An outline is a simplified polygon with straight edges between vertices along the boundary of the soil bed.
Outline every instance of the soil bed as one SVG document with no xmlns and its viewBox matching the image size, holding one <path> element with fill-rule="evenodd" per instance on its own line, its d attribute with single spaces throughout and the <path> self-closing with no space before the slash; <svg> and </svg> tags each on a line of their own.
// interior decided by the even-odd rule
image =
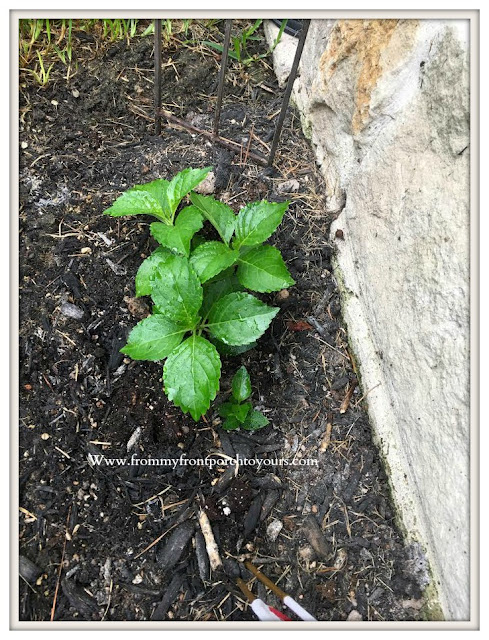
<svg viewBox="0 0 489 640">
<path fill-rule="evenodd" d="M 292 108 L 288 115 L 274 173 L 187 132 L 167 127 L 155 138 L 151 119 L 153 82 L 151 37 L 86 52 L 75 76 L 67 84 L 62 68 L 54 69 L 51 82 L 43 89 L 28 83 L 21 87 L 20 214 L 20 550 L 21 556 L 20 619 L 49 620 L 54 606 L 54 620 L 139 620 L 234 621 L 255 619 L 241 595 L 230 593 L 220 577 L 207 571 L 196 516 L 202 496 L 228 575 L 251 576 L 238 561 L 249 558 L 320 620 L 419 620 L 426 569 L 416 546 L 406 546 L 394 523 L 386 479 L 371 432 L 349 351 L 330 261 L 333 248 L 327 239 L 331 221 L 324 215 L 323 184 Z M 217 177 L 216 194 L 236 210 L 245 203 L 260 199 L 292 201 L 283 223 L 271 241 L 280 248 L 297 284 L 286 295 L 267 296 L 281 311 L 255 349 L 239 357 L 223 359 L 220 399 L 225 398 L 234 372 L 242 363 L 248 367 L 254 390 L 253 401 L 269 418 L 271 425 L 254 434 L 222 432 L 214 409 L 197 425 L 166 400 L 161 387 L 162 364 L 130 361 L 118 353 L 129 331 L 147 311 L 147 300 L 134 301 L 134 277 L 141 261 L 156 246 L 149 234 L 149 220 L 113 219 L 100 215 L 119 193 L 134 184 L 172 176 L 183 168 L 213 165 Z M 282 95 L 267 64 L 245 67 L 230 65 L 222 118 L 222 135 L 246 145 L 252 130 L 254 148 L 266 154 Z M 215 54 L 170 43 L 164 51 L 162 104 L 202 128 L 211 129 L 219 60 Z M 181 456 L 201 459 L 213 453 L 259 460 L 287 459 L 288 465 L 239 466 L 236 475 L 221 467 L 190 467 L 178 462 Z M 176 467 L 134 465 L 110 466 L 90 463 L 89 454 L 118 458 L 174 458 Z M 186 544 L 174 567 L 166 544 L 176 530 Z M 279 609 L 278 600 L 254 581 L 251 589 Z M 298 463 L 310 459 L 314 466 Z"/>
</svg>

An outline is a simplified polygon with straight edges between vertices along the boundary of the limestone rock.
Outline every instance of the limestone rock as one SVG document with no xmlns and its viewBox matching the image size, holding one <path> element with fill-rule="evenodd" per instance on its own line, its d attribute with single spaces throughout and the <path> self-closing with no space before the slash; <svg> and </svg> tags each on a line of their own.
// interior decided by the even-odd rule
<svg viewBox="0 0 489 640">
<path fill-rule="evenodd" d="M 468 20 L 312 20 L 293 96 L 301 114 L 303 126 L 313 145 L 326 182 L 327 209 L 339 217 L 331 229 L 336 251 L 335 273 L 343 294 L 344 316 L 357 357 L 375 434 L 390 473 L 394 499 L 409 536 L 420 542 L 427 555 L 445 618 L 453 620 L 469 620 L 469 149 L 469 43 Z M 337 229 L 343 230 L 343 241 L 334 240 Z M 274 59 L 282 54 L 277 47 Z"/>
</svg>

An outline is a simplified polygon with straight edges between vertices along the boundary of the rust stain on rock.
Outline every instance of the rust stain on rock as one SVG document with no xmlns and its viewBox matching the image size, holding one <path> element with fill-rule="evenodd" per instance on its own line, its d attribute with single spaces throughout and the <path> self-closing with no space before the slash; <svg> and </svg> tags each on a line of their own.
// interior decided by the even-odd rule
<svg viewBox="0 0 489 640">
<path fill-rule="evenodd" d="M 387 48 L 396 28 L 400 22 L 407 22 L 395 19 L 373 20 L 360 20 L 338 20 L 331 33 L 327 48 L 321 58 L 319 66 L 323 80 L 326 84 L 335 72 L 340 62 L 354 56 L 359 67 L 355 97 L 355 107 L 352 120 L 352 129 L 354 134 L 359 133 L 367 122 L 370 110 L 371 95 L 383 70 L 381 63 L 382 52 Z"/>
</svg>

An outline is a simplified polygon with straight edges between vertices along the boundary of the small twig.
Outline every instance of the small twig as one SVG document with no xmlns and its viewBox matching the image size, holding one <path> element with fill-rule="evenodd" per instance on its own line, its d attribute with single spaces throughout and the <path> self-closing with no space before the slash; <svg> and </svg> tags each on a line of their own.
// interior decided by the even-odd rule
<svg viewBox="0 0 489 640">
<path fill-rule="evenodd" d="M 65 554 L 66 546 L 68 539 L 69 534 L 68 529 L 68 524 L 70 519 L 71 513 L 71 506 L 70 506 L 67 517 L 65 531 L 64 541 L 61 559 L 60 564 L 58 570 L 57 580 L 55 590 L 51 612 L 50 621 L 53 622 L 54 618 L 59 588 L 63 566 Z"/>
<path fill-rule="evenodd" d="M 112 594 L 113 586 L 113 579 L 111 579 L 109 590 L 109 596 L 106 608 L 103 615 L 101 620 L 103 621 L 105 618 L 107 613 L 110 606 Z"/>
<path fill-rule="evenodd" d="M 199 510 L 198 519 L 201 530 L 205 541 L 207 553 L 209 557 L 210 565 L 212 571 L 215 571 L 221 567 L 222 563 L 219 552 L 212 530 L 209 519 L 202 506 Z"/>
<path fill-rule="evenodd" d="M 172 487 L 170 485 L 158 493 L 141 502 L 133 504 L 132 506 L 135 507 L 140 506 L 149 502 L 169 491 Z"/>
<path fill-rule="evenodd" d="M 332 424 L 332 417 L 329 413 L 328 416 L 328 420 L 326 426 L 326 430 L 321 442 L 319 449 L 320 452 L 323 453 L 326 451 L 329 445 L 331 440 Z"/>
<path fill-rule="evenodd" d="M 254 124 L 252 124 L 250 130 L 249 137 L 245 152 L 244 163 L 245 164 L 247 163 L 248 157 L 250 152 L 251 142 L 253 138 Z"/>
<path fill-rule="evenodd" d="M 225 147 L 242 154 L 244 150 L 243 146 L 238 143 L 227 139 L 205 130 L 200 129 L 189 123 L 175 116 L 170 112 L 161 108 L 158 112 L 169 121 L 181 127 L 198 135 L 201 135 Z M 254 160 L 254 161 L 263 165 L 266 164 L 266 159 L 259 155 L 249 150 L 248 156 Z"/>
<path fill-rule="evenodd" d="M 350 358 L 334 347 L 326 341 L 321 338 L 318 336 L 314 336 L 315 338 L 316 339 L 327 346 L 331 349 L 350 362 Z"/>
<path fill-rule="evenodd" d="M 134 560 L 138 558 L 149 550 L 154 546 L 173 529 L 180 523 L 177 522 L 168 529 L 156 539 L 149 545 L 134 557 Z"/>
<path fill-rule="evenodd" d="M 354 405 L 355 409 L 371 392 L 372 391 L 381 385 L 381 383 L 379 382 L 373 387 L 368 390 Z"/>
<path fill-rule="evenodd" d="M 347 410 L 349 406 L 354 390 L 358 384 L 356 379 L 354 379 L 351 383 L 348 389 L 344 399 L 341 405 L 339 410 L 340 414 L 344 414 Z"/>
<path fill-rule="evenodd" d="M 33 592 L 34 594 L 38 595 L 37 591 L 33 588 L 31 584 L 20 574 L 19 575 L 20 577 Z"/>
</svg>

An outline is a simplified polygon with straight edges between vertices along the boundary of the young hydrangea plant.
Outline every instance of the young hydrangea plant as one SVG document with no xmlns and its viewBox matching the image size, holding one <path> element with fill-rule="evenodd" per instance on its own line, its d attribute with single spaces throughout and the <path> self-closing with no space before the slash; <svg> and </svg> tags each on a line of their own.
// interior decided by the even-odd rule
<svg viewBox="0 0 489 640">
<path fill-rule="evenodd" d="M 192 191 L 205 177 L 211 168 L 202 169 L 184 169 L 170 181 L 161 179 L 131 188 L 121 195 L 105 213 L 114 217 L 144 214 L 158 218 L 150 227 L 151 234 L 160 245 L 140 266 L 136 276 L 136 297 L 150 295 L 154 304 L 152 314 L 134 327 L 122 352 L 136 360 L 165 361 L 163 372 L 164 391 L 170 400 L 196 421 L 208 410 L 218 391 L 221 368 L 220 353 L 234 355 L 253 347 L 266 330 L 280 309 L 266 304 L 248 291 L 266 293 L 290 287 L 294 282 L 277 248 L 264 243 L 279 226 L 289 203 L 271 203 L 264 200 L 246 205 L 237 214 L 226 204 Z M 208 240 L 196 234 L 203 226 L 207 220 L 216 230 L 221 240 Z M 188 194 L 192 204 L 177 211 L 180 204 Z"/>
</svg>

